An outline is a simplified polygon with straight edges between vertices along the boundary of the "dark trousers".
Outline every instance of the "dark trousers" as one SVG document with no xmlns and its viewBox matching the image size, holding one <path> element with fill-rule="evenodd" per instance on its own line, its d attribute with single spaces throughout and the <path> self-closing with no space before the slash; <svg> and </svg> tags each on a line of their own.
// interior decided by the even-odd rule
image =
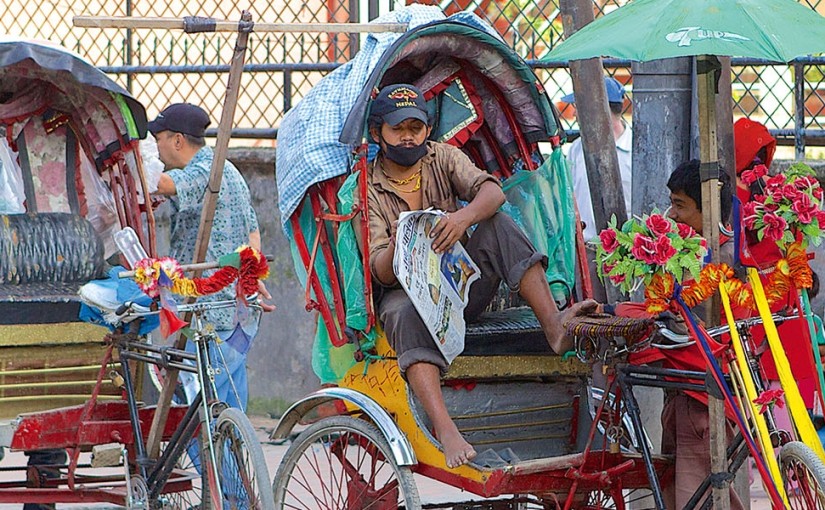
<svg viewBox="0 0 825 510">
<path fill-rule="evenodd" d="M 466 244 L 465 249 L 481 271 L 481 276 L 470 288 L 468 305 L 464 311 L 465 320 L 471 322 L 481 314 L 495 295 L 503 280 L 511 290 L 518 291 L 520 282 L 526 271 L 538 262 L 547 265 L 547 257 L 537 251 L 514 221 L 507 214 L 497 213 L 490 218 L 479 223 Z M 391 345 L 396 352 L 402 376 L 408 367 L 421 361 L 438 366 L 444 373 L 448 365 L 435 343 L 426 326 L 404 290 L 397 289 L 384 289 L 378 304 L 378 314 Z"/>
</svg>

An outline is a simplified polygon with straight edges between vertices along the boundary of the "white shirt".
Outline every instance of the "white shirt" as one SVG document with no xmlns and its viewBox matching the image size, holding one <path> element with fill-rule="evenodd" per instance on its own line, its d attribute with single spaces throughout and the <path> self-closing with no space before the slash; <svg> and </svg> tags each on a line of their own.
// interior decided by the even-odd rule
<svg viewBox="0 0 825 510">
<path fill-rule="evenodd" d="M 589 184 L 580 137 L 570 144 L 568 155 L 568 161 L 570 165 L 575 198 L 578 206 L 581 220 L 585 223 L 584 240 L 588 241 L 596 237 L 598 233 L 596 228 Z M 630 218 L 631 210 L 632 148 L 632 131 L 630 126 L 626 124 L 625 129 L 621 136 L 615 141 L 625 203 L 628 216 Z"/>
</svg>

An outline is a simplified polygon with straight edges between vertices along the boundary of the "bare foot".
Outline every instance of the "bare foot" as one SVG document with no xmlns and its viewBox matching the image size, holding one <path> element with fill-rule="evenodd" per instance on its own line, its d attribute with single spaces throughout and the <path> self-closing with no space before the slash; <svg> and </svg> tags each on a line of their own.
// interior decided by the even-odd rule
<svg viewBox="0 0 825 510">
<path fill-rule="evenodd" d="M 457 429 L 453 431 L 443 434 L 439 437 L 445 456 L 447 466 L 451 468 L 457 467 L 467 463 L 478 455 L 475 450 L 463 437 Z"/>
<path fill-rule="evenodd" d="M 574 340 L 566 334 L 565 323 L 573 317 L 592 314 L 596 312 L 598 304 L 595 300 L 590 299 L 576 303 L 559 313 L 557 320 L 553 325 L 553 329 L 548 336 L 548 340 L 552 349 L 558 354 L 563 354 L 574 348 Z"/>
</svg>

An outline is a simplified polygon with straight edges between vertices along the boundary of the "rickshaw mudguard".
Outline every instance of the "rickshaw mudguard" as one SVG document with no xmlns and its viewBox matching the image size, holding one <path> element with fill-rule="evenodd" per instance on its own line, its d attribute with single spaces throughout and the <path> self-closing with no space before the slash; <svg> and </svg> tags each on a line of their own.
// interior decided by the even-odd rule
<svg viewBox="0 0 825 510">
<path fill-rule="evenodd" d="M 327 402 L 335 400 L 343 400 L 364 412 L 377 427 L 388 443 L 395 460 L 399 466 L 408 466 L 417 464 L 417 460 L 411 445 L 406 436 L 399 428 L 392 418 L 376 401 L 360 392 L 345 388 L 323 388 L 312 393 L 295 403 L 284 413 L 277 426 L 270 436 L 271 440 L 285 439 L 300 419 L 313 409 Z"/>
</svg>

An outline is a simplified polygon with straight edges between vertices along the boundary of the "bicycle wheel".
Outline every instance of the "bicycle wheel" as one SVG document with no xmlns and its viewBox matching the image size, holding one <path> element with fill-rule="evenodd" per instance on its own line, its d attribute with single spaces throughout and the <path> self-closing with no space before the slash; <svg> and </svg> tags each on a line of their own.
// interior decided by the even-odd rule
<svg viewBox="0 0 825 510">
<path fill-rule="evenodd" d="M 187 450 L 183 452 L 176 462 L 176 471 L 181 475 L 173 474 L 171 483 L 167 483 L 163 490 L 161 497 L 162 508 L 173 510 L 200 509 L 205 501 L 209 502 L 208 493 L 208 486 L 203 483 L 201 464 L 204 453 L 203 443 L 198 432 Z M 181 476 L 186 479 L 180 483 L 176 481 L 176 476 Z M 161 446 L 161 451 L 165 450 L 169 444 L 164 442 Z M 175 490 L 179 487 L 189 487 L 179 490 Z"/>
<path fill-rule="evenodd" d="M 380 510 L 397 509 L 420 510 L 421 506 L 417 489 L 410 468 L 398 465 L 392 455 L 388 442 L 375 426 L 363 420 L 345 416 L 334 416 L 320 421 L 309 427 L 298 436 L 287 451 L 280 465 L 273 484 L 276 507 L 280 509 L 325 510 L 361 509 Z"/>
<path fill-rule="evenodd" d="M 628 489 L 621 491 L 606 489 L 589 492 L 585 497 L 582 506 L 576 507 L 582 510 L 623 510 L 627 509 L 640 510 L 655 509 L 656 507 L 649 489 Z"/>
<path fill-rule="evenodd" d="M 812 449 L 802 442 L 794 441 L 783 445 L 779 453 L 780 466 L 783 483 L 792 509 L 803 509 L 808 510 L 825 509 L 825 465 Z"/>
<path fill-rule="evenodd" d="M 269 475 L 261 447 L 254 430 L 246 415 L 240 409 L 228 408 L 221 412 L 218 418 L 214 441 L 214 448 L 225 509 L 240 509 L 274 510 L 274 504 L 269 486 Z"/>
</svg>

